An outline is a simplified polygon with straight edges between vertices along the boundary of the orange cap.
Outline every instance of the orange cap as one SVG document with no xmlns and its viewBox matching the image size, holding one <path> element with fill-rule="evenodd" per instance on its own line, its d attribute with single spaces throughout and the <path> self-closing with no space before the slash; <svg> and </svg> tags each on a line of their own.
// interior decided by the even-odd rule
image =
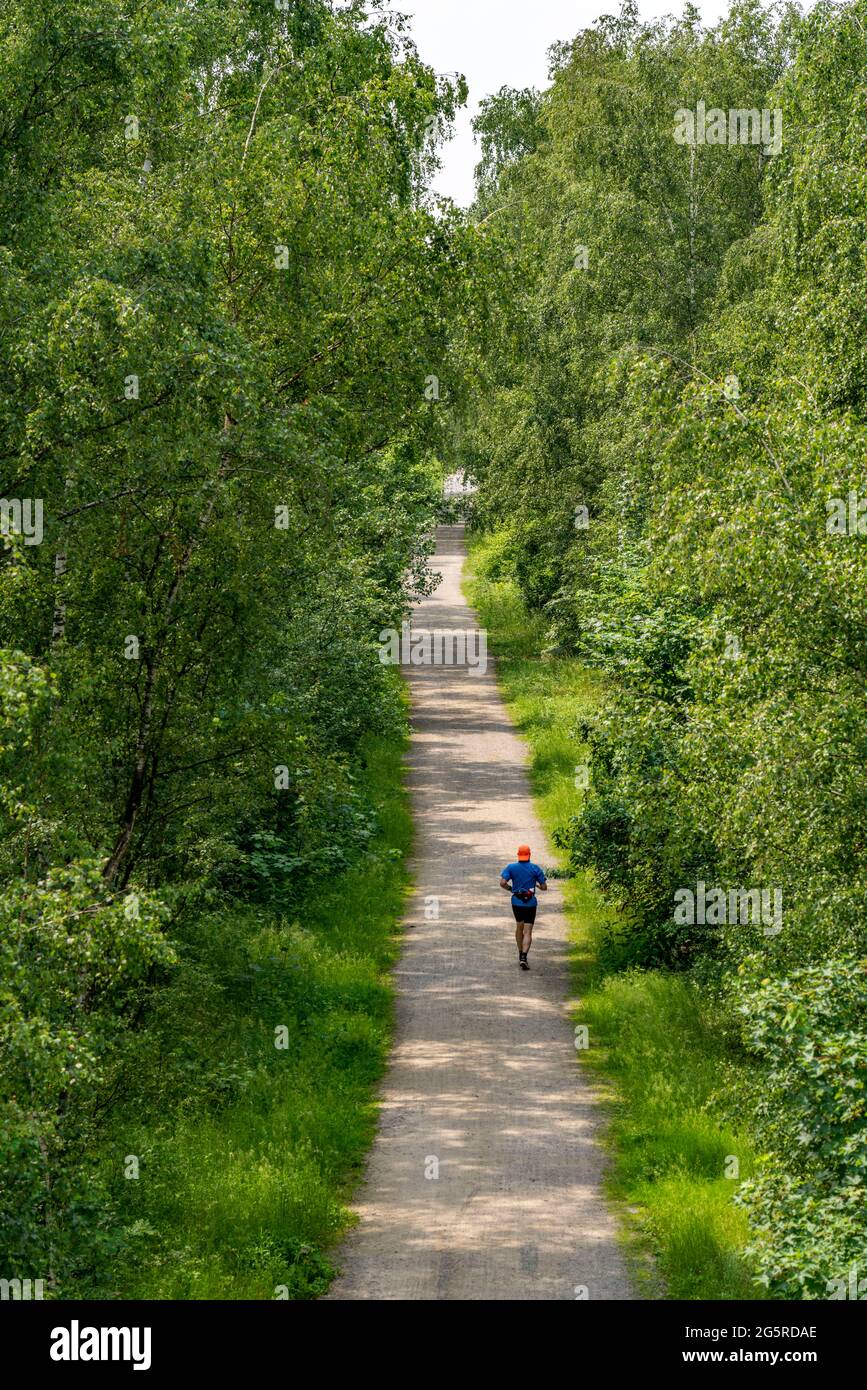
<svg viewBox="0 0 867 1390">
<path fill-rule="evenodd" d="M 530 847 L 526 845 L 520 845 L 517 851 L 518 861 L 529 861 L 531 854 Z"/>
</svg>

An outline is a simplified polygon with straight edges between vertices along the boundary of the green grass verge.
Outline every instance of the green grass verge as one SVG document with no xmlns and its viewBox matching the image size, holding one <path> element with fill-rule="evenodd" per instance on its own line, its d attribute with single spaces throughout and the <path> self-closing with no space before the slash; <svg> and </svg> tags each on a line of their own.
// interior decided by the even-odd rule
<svg viewBox="0 0 867 1390">
<path fill-rule="evenodd" d="M 101 1145 L 101 1174 L 123 1233 L 108 1263 L 111 1278 L 79 1291 L 79 1296 L 151 1299 L 305 1299 L 325 1292 L 334 1273 L 327 1254 L 352 1221 L 347 1205 L 376 1129 L 376 1089 L 392 1042 L 392 969 L 407 892 L 411 824 L 403 782 L 401 741 L 372 738 L 364 750 L 368 797 L 378 808 L 378 833 L 363 862 L 317 889 L 291 921 L 265 909 L 244 907 L 208 914 L 184 930 L 180 967 L 158 994 L 154 1012 L 131 1046 L 127 1094 L 117 1102 L 109 1121 L 109 1140 Z"/>
<path fill-rule="evenodd" d="M 652 1250 L 655 1261 L 634 1261 L 642 1296 L 677 1299 L 736 1300 L 763 1296 L 741 1256 L 748 1235 L 745 1217 L 731 1201 L 737 1182 L 724 1175 L 736 1157 L 741 1180 L 751 1174 L 755 1155 L 747 1139 L 718 1124 L 707 1106 L 730 1061 L 709 1008 L 688 977 L 655 971 L 604 975 L 598 963 L 598 943 L 610 914 L 587 873 L 563 882 L 564 901 L 572 937 L 577 1006 L 574 1020 L 589 1026 L 590 1049 L 581 1055 L 609 1109 L 608 1141 L 612 1156 L 609 1191 L 624 1219 L 624 1230 L 635 1255 Z M 575 772 L 587 755 L 575 729 L 601 697 L 600 677 L 572 658 L 540 658 L 537 623 L 529 619 L 515 584 L 497 575 L 497 539 L 473 538 L 465 593 L 477 611 L 495 657 L 501 690 L 517 727 L 530 745 L 532 789 L 548 836 L 580 808 L 583 792 L 577 788 Z"/>
</svg>

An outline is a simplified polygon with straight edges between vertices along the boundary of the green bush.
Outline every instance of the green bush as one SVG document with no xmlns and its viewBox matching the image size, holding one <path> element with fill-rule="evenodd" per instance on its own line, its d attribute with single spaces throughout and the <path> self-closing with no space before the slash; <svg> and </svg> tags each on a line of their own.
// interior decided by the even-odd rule
<svg viewBox="0 0 867 1390">
<path fill-rule="evenodd" d="M 859 1278 L 865 1277 L 863 1217 L 867 1182 L 867 961 L 839 958 L 771 980 L 748 981 L 739 1006 L 746 1043 L 764 1063 L 760 1090 L 753 1096 L 751 1119 L 764 1155 L 757 1175 L 745 1184 L 738 1195 L 750 1217 L 753 1235 L 749 1251 L 771 1293 L 782 1298 L 829 1298 L 837 1280 L 848 1288 L 850 1270 L 860 1268 Z"/>
</svg>

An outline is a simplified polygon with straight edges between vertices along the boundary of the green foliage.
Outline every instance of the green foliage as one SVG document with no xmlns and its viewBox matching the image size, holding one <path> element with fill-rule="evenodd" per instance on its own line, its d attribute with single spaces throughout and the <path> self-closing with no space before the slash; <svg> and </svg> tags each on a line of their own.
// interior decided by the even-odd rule
<svg viewBox="0 0 867 1390">
<path fill-rule="evenodd" d="M 402 781 L 403 741 L 377 738 L 365 742 L 363 779 L 369 804 L 376 807 L 379 827 L 364 856 L 346 873 L 324 882 L 289 914 L 279 910 L 237 906 L 192 917 L 179 931 L 179 966 L 153 1000 L 146 1027 L 117 1057 L 117 1097 L 96 1153 L 119 1245 L 111 1261 L 82 1272 L 80 1287 L 91 1297 L 307 1299 L 325 1292 L 333 1272 L 328 1253 L 352 1220 L 345 1206 L 376 1126 L 374 1091 L 383 1069 L 391 1039 L 392 995 L 387 973 L 396 954 L 395 924 L 404 909 L 411 827 Z M 127 1155 L 139 1155 L 139 1178 L 127 1178 Z"/>
<path fill-rule="evenodd" d="M 534 150 L 540 134 L 539 113 L 539 94 L 533 89 L 513 90 L 503 86 L 499 92 L 482 100 L 474 125 L 475 133 L 480 143 L 482 157 L 476 170 L 480 206 L 484 203 L 485 196 L 496 194 L 510 164 Z"/>
<path fill-rule="evenodd" d="M 170 1000 L 215 1032 L 230 987 L 210 960 L 190 961 L 197 923 L 224 941 L 229 919 L 243 926 L 232 959 L 253 965 L 260 924 L 310 912 L 311 886 L 368 864 L 381 828 L 361 753 L 372 733 L 399 742 L 405 719 L 394 681 L 378 660 L 377 633 L 400 622 L 418 588 L 438 499 L 442 407 L 424 395 L 429 375 L 443 376 L 455 317 L 471 318 L 477 238 L 450 205 L 438 205 L 426 189 L 465 87 L 422 64 L 401 20 L 381 7 L 319 0 L 125 3 L 121 0 L 9 0 L 0 13 L 0 487 L 4 505 L 0 587 L 0 877 L 4 1118 L 8 1120 L 1 1272 L 47 1278 L 53 1294 L 111 1285 L 111 1267 L 134 1276 L 118 1245 L 117 1160 L 96 1161 L 137 1067 L 165 1075 L 166 1092 L 142 1099 L 144 1129 L 152 1103 L 178 1119 L 177 1031 L 150 1053 Z M 311 1157 L 287 1204 L 320 1215 L 284 1221 L 274 1253 L 258 1226 L 249 1256 L 297 1291 L 317 1292 L 326 1273 L 315 1252 L 339 1223 L 338 1180 Z M 365 1107 L 386 1031 L 380 1017 L 368 1033 L 351 1010 L 332 1019 L 320 1053 L 359 1078 L 335 1113 Z M 189 1115 L 240 1096 L 253 1070 L 239 1031 L 221 1058 L 185 1059 Z M 30 500 L 43 509 L 40 536 L 16 535 L 6 507 Z M 152 1180 L 168 1198 L 170 1142 L 163 1136 Z M 349 1123 L 345 1154 L 356 1160 L 368 1120 Z M 136 1228 L 142 1257 L 156 1248 L 146 1229 L 158 1203 Z M 262 1213 L 272 1211 L 276 1179 L 261 1177 Z M 393 919 L 376 910 L 370 929 L 387 938 Z M 187 1268 L 180 1297 L 201 1287 Z M 235 1287 L 225 1270 L 210 1283 L 207 1287 Z M 220 1184 L 219 1147 L 207 1180 Z"/>
<path fill-rule="evenodd" d="M 778 979 L 761 981 L 740 1007 L 747 1044 L 765 1061 L 762 1091 L 754 1097 L 754 1124 L 763 1146 L 771 1154 L 787 1154 L 786 1170 L 769 1160 L 739 1194 L 752 1220 L 754 1235 L 751 1250 L 764 1282 L 784 1298 L 827 1298 L 835 1280 L 848 1290 L 850 1271 L 857 1268 L 864 1252 L 863 1214 L 867 1185 L 867 1082 L 867 1045 L 862 1022 L 867 1004 L 867 966 L 864 961 L 837 958 Z"/>
<path fill-rule="evenodd" d="M 355 865 L 300 901 L 292 917 L 274 906 L 190 910 L 175 927 L 172 947 L 161 936 L 152 948 L 169 972 L 138 990 L 138 1008 L 121 1010 L 121 999 L 139 978 L 147 906 L 123 931 L 70 924 L 73 909 L 40 896 L 39 940 L 52 920 L 83 939 L 61 937 L 65 971 L 45 951 L 23 955 L 13 933 L 4 952 L 3 1043 L 10 1096 L 3 1108 L 3 1267 L 50 1279 L 53 1296 L 172 1298 L 312 1298 L 325 1291 L 333 1272 L 326 1253 L 350 1221 L 344 1203 L 372 1136 L 376 1116 L 371 1096 L 387 1055 L 391 1031 L 391 993 L 386 973 L 395 955 L 394 923 L 402 914 L 411 826 L 401 783 L 402 741 L 379 738 L 365 742 L 363 780 L 366 803 L 377 810 L 377 831 Z M 86 1008 L 55 996 L 67 977 L 91 994 Z M 115 950 L 121 937 L 130 945 L 125 970 L 105 959 L 98 946 Z M 276 1047 L 276 1028 L 285 1029 L 285 1046 Z M 88 900 L 82 884 L 74 900 Z"/>
<path fill-rule="evenodd" d="M 614 1150 L 610 1185 L 628 1229 L 656 1256 L 652 1273 L 636 1261 L 635 1276 L 648 1296 L 717 1300 L 762 1297 L 747 1256 L 748 1222 L 731 1198 L 754 1170 L 754 1150 L 737 1115 L 729 1116 L 719 1094 L 721 1074 L 734 1076 L 743 1092 L 756 1075 L 735 1030 L 720 1027 L 714 991 L 678 973 L 616 968 L 624 964 L 624 924 L 585 871 L 546 867 L 549 878 L 562 878 L 564 901 L 572 932 L 578 1006 L 574 1021 L 589 1027 L 589 1048 L 578 1056 L 591 1069 L 598 1092 L 610 1102 L 608 1137 Z M 539 658 L 540 636 L 513 580 L 489 578 L 504 551 L 490 533 L 473 541 L 473 576 L 467 591 L 490 635 L 500 681 L 512 715 L 531 746 L 530 773 L 543 822 L 551 835 L 578 813 L 589 792 L 576 785 L 575 772 L 588 762 L 584 733 L 604 693 L 598 674 L 570 656 Z"/>
<path fill-rule="evenodd" d="M 116 1054 L 127 1036 L 139 987 L 155 967 L 171 967 L 177 955 L 162 933 L 167 912 L 153 895 L 141 892 L 122 897 L 108 892 L 98 864 L 72 864 L 52 870 L 41 882 L 10 884 L 0 896 L 0 1051 L 3 1057 L 3 1090 L 0 1099 L 0 1162 L 4 1175 L 0 1212 L 3 1239 L 0 1258 L 4 1267 L 38 1271 L 31 1276 L 53 1280 L 61 1267 L 91 1257 L 112 1243 L 106 1230 L 103 1189 L 78 1158 L 92 1137 L 93 1098 L 103 1091 L 114 1070 Z"/>
<path fill-rule="evenodd" d="M 605 678 L 606 697 L 582 722 L 592 770 L 588 795 L 557 827 L 575 869 L 590 869 L 617 911 L 599 947 L 604 966 L 687 969 L 712 993 L 727 1032 L 747 1009 L 766 1093 L 763 1107 L 733 1082 L 735 1112 L 766 1156 L 746 1207 L 754 1226 L 753 1253 L 772 1296 L 820 1296 L 851 1254 L 856 1167 L 818 1141 L 819 1118 L 857 1153 L 866 1116 L 850 1106 L 851 1068 L 864 1048 L 864 1020 L 847 972 L 865 953 L 864 651 L 867 563 L 861 533 L 828 521 L 863 496 L 867 414 L 864 365 L 865 93 L 867 14 L 863 1 L 798 11 L 746 1 L 706 33 L 693 15 L 642 27 L 629 6 L 556 49 L 552 85 L 539 99 L 532 145 L 504 163 L 497 186 L 480 185 L 480 228 L 498 258 L 498 313 L 490 338 L 461 345 L 476 391 L 462 428 L 462 464 L 480 485 L 474 511 L 477 525 L 495 532 L 496 574 L 514 577 L 550 652 L 576 654 Z M 723 108 L 780 109 L 783 147 L 770 157 L 759 145 L 684 145 L 673 139 L 674 112 L 699 101 Z M 758 923 L 701 924 L 675 920 L 675 894 L 701 883 L 735 889 L 745 885 L 782 893 L 783 930 L 767 936 Z M 801 1048 L 783 1082 L 769 1035 L 756 1031 L 767 1008 L 770 1030 L 785 1028 L 774 1002 L 777 987 L 801 1002 L 828 1075 L 819 1078 Z M 840 1014 L 833 1017 L 810 995 L 824 971 L 839 984 Z"/>
</svg>

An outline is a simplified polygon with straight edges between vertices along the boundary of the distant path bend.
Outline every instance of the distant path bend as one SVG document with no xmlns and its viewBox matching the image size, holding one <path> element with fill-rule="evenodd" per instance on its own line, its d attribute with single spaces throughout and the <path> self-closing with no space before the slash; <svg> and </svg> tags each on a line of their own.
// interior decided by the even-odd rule
<svg viewBox="0 0 867 1390">
<path fill-rule="evenodd" d="M 576 1061 L 568 1005 L 570 983 L 566 934 L 557 884 L 541 896 L 530 973 L 519 972 L 509 898 L 497 887 L 498 874 L 524 840 L 544 867 L 550 858 L 527 785 L 526 752 L 500 698 L 490 660 L 485 676 L 439 665 L 410 672 L 413 711 L 409 779 L 416 830 L 414 893 L 397 977 L 396 1041 L 382 1093 L 380 1123 L 357 1206 L 360 1222 L 336 1257 L 343 1272 L 327 1297 L 332 1300 L 572 1300 L 633 1299 L 613 1219 L 602 1196 L 603 1156 L 598 1143 L 599 1108 Z M 433 567 L 444 576 L 435 594 L 417 606 L 413 628 L 468 630 L 477 627 L 477 617 L 462 599 L 460 583 L 465 555 L 462 527 L 441 527 Z M 439 899 L 439 920 L 425 920 L 425 899 Z"/>
</svg>

